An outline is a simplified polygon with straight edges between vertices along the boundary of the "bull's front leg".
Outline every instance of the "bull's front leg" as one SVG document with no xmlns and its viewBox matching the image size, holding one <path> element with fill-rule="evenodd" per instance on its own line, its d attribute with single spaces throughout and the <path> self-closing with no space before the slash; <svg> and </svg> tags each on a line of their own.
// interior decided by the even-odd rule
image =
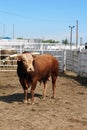
<svg viewBox="0 0 87 130">
<path fill-rule="evenodd" d="M 28 103 L 28 89 L 24 88 L 24 98 L 23 102 L 26 103 Z"/>
<path fill-rule="evenodd" d="M 23 88 L 24 92 L 24 98 L 23 102 L 26 103 L 28 103 L 28 85 L 26 81 L 27 80 L 21 79 L 20 78 L 20 82 Z"/>
<path fill-rule="evenodd" d="M 32 82 L 31 93 L 31 104 L 34 104 L 34 94 L 37 82 L 36 80 L 33 84 Z"/>
</svg>

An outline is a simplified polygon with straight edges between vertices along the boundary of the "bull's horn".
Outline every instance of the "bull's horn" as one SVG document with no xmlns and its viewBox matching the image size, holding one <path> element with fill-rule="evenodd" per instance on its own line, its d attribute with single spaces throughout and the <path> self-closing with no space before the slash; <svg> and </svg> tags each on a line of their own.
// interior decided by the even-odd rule
<svg viewBox="0 0 87 130">
<path fill-rule="evenodd" d="M 32 52 L 29 54 L 34 55 L 40 55 L 40 53 L 38 52 Z"/>
<path fill-rule="evenodd" d="M 14 55 L 10 55 L 9 57 L 14 58 L 20 56 L 22 54 L 12 54 Z"/>
</svg>

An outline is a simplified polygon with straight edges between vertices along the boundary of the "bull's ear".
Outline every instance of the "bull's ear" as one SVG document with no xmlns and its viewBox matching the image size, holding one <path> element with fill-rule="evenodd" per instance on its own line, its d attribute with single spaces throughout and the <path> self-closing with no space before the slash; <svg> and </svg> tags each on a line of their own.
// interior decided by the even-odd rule
<svg viewBox="0 0 87 130">
<path fill-rule="evenodd" d="M 40 55 L 40 53 L 36 52 L 31 52 L 31 54 L 34 59 Z"/>
<path fill-rule="evenodd" d="M 21 56 L 18 56 L 17 59 L 17 61 L 21 61 Z"/>
<path fill-rule="evenodd" d="M 32 56 L 34 60 L 37 56 L 38 55 L 32 55 Z"/>
</svg>

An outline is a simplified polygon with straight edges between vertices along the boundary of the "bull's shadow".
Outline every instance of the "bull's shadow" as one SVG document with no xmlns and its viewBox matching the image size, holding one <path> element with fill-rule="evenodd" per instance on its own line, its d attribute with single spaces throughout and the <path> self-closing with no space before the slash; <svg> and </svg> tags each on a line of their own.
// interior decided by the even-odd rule
<svg viewBox="0 0 87 130">
<path fill-rule="evenodd" d="M 23 102 L 24 97 L 24 93 L 18 93 L 10 95 L 0 96 L 0 101 L 9 103 L 18 102 Z M 36 97 L 41 98 L 42 96 L 42 95 L 35 93 L 34 97 Z M 31 98 L 31 94 L 29 92 L 28 94 L 28 98 L 30 99 Z"/>
</svg>

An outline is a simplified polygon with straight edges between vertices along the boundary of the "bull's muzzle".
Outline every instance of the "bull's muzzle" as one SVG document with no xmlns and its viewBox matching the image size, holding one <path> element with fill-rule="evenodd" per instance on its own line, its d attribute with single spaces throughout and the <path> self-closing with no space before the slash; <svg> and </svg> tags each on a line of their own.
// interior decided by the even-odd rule
<svg viewBox="0 0 87 130">
<path fill-rule="evenodd" d="M 34 68 L 32 64 L 31 67 L 30 65 L 27 69 L 27 73 L 28 72 L 34 71 Z"/>
</svg>

